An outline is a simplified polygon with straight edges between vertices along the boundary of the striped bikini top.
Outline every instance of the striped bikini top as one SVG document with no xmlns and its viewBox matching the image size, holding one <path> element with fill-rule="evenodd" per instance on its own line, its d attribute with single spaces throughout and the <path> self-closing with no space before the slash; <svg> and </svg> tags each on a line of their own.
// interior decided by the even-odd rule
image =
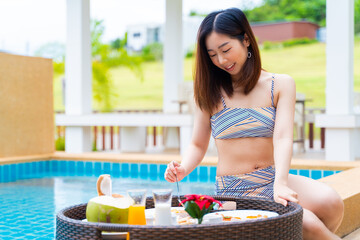
<svg viewBox="0 0 360 240">
<path fill-rule="evenodd" d="M 275 122 L 276 110 L 274 103 L 274 97 L 273 93 L 274 85 L 274 76 L 272 76 L 271 96 L 272 106 L 270 107 L 241 108 L 233 108 L 227 107 L 224 99 L 222 95 L 221 96 L 222 103 L 224 108 L 220 111 L 211 116 L 210 120 L 211 122 L 212 136 L 216 139 L 230 139 L 234 138 L 255 137 L 272 137 L 273 135 Z"/>
</svg>

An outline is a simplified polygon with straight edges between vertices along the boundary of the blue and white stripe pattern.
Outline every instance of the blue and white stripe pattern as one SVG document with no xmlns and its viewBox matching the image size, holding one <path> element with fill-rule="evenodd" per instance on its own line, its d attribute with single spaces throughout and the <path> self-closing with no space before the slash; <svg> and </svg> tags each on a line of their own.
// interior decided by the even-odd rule
<svg viewBox="0 0 360 240">
<path fill-rule="evenodd" d="M 216 195 L 238 196 L 241 197 L 245 196 L 250 197 L 260 197 L 264 198 L 273 199 L 273 186 L 275 175 L 275 170 L 274 166 L 269 166 L 268 168 L 261 169 L 248 173 L 236 175 L 228 175 L 224 176 L 216 177 L 216 184 L 215 182 L 216 190 Z"/>
<path fill-rule="evenodd" d="M 273 88 L 274 90 L 274 77 L 273 75 L 271 90 L 271 95 L 272 107 L 239 108 L 231 108 L 227 107 L 224 100 L 221 95 L 221 98 L 224 108 L 210 117 L 211 124 L 212 134 L 215 139 L 227 139 L 249 137 L 272 137 L 273 135 L 275 122 L 276 110 L 274 103 Z"/>
</svg>

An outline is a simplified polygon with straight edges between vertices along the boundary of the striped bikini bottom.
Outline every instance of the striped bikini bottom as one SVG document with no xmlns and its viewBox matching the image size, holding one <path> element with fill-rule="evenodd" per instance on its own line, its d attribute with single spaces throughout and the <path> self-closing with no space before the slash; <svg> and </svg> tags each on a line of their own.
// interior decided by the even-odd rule
<svg viewBox="0 0 360 240">
<path fill-rule="evenodd" d="M 261 169 L 248 173 L 236 175 L 228 175 L 216 177 L 216 184 L 215 182 L 216 190 L 216 195 L 220 195 L 237 196 L 241 197 L 245 196 L 252 197 L 260 197 L 269 199 L 273 201 L 273 186 L 275 175 L 275 170 L 274 166 L 271 166 Z"/>
</svg>

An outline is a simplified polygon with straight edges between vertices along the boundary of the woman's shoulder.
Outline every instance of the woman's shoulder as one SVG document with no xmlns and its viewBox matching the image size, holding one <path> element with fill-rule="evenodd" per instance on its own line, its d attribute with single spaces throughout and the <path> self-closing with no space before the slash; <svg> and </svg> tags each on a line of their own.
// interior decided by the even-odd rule
<svg viewBox="0 0 360 240">
<path fill-rule="evenodd" d="M 268 85 L 272 83 L 272 80 L 274 83 L 274 87 L 284 87 L 294 85 L 295 83 L 294 79 L 289 75 L 287 74 L 283 74 L 267 72 L 263 71 L 262 74 L 262 75 L 259 80 L 259 82 L 261 82 L 265 84 L 266 85 Z"/>
<path fill-rule="evenodd" d="M 295 82 L 293 78 L 290 75 L 286 74 L 281 74 L 275 73 L 273 74 L 274 78 L 274 85 L 279 89 L 289 90 L 293 88 L 295 88 Z"/>
<path fill-rule="evenodd" d="M 294 80 L 291 76 L 287 74 L 273 73 L 272 74 L 274 77 L 274 81 L 277 82 L 294 82 Z"/>
<path fill-rule="evenodd" d="M 290 75 L 286 74 L 282 74 L 278 73 L 268 72 L 264 70 L 261 73 L 259 80 L 259 81 L 270 82 L 273 80 L 274 80 L 274 82 L 293 81 L 293 79 Z"/>
</svg>

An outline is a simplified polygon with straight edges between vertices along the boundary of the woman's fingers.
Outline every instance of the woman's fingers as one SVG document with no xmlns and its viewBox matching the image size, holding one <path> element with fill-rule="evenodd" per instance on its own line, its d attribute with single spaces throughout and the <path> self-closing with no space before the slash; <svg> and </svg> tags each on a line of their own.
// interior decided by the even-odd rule
<svg viewBox="0 0 360 240">
<path fill-rule="evenodd" d="M 286 200 L 281 198 L 276 198 L 278 199 L 274 201 L 278 203 L 279 203 L 286 207 L 287 205 L 287 201 Z"/>
<path fill-rule="evenodd" d="M 292 202 L 297 203 L 299 202 L 297 198 L 290 196 L 289 195 L 288 200 Z"/>
<path fill-rule="evenodd" d="M 286 199 L 289 201 L 293 202 L 298 203 L 298 196 L 296 192 L 292 192 L 286 196 Z"/>
<path fill-rule="evenodd" d="M 177 172 L 177 167 L 181 165 L 180 164 L 174 161 L 170 162 L 167 166 L 167 168 L 164 174 L 165 179 L 170 182 L 175 182 L 176 180 L 176 176 L 175 176 Z"/>
<path fill-rule="evenodd" d="M 168 177 L 175 178 L 175 174 L 173 170 L 170 169 L 172 168 L 168 167 L 166 171 L 166 173 L 170 176 Z"/>
<path fill-rule="evenodd" d="M 179 165 L 177 162 L 173 161 L 168 164 L 168 169 L 170 169 L 170 170 L 174 175 L 174 177 L 176 173 L 177 174 L 176 166 L 177 168 Z"/>
<path fill-rule="evenodd" d="M 285 206 L 286 206 L 288 201 L 295 202 L 293 203 L 297 203 L 299 202 L 297 198 L 297 193 L 293 192 L 295 193 L 280 195 L 279 195 L 275 201 Z"/>
<path fill-rule="evenodd" d="M 175 182 L 175 176 L 171 175 L 173 174 L 169 172 L 172 172 L 168 169 L 167 169 L 164 174 L 165 179 L 170 182 Z"/>
</svg>

